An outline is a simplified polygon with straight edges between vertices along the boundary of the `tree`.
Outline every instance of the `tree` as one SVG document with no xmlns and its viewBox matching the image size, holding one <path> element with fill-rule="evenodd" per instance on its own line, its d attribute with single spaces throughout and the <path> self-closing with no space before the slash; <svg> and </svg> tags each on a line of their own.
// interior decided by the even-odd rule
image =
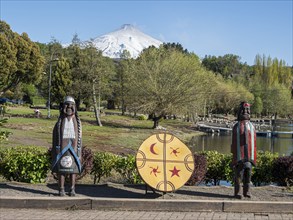
<svg viewBox="0 0 293 220">
<path fill-rule="evenodd" d="M 240 57 L 236 55 L 230 54 L 225 54 L 227 55 L 217 57 L 215 56 L 205 56 L 205 57 L 202 61 L 203 66 L 204 66 L 209 70 L 222 75 L 225 78 L 230 78 L 238 75 L 242 73 L 243 73 L 243 69 L 245 65 L 240 62 Z"/>
<path fill-rule="evenodd" d="M 237 83 L 232 80 L 226 80 L 222 78 L 218 78 L 217 84 L 215 90 L 216 91 L 214 96 L 216 109 L 215 107 L 215 112 L 220 113 L 233 113 L 238 107 L 240 102 L 244 100 L 251 102 L 254 98 L 253 94 L 249 92 L 247 88 L 241 84 Z"/>
<path fill-rule="evenodd" d="M 284 60 L 280 60 L 279 62 L 278 69 L 278 75 L 279 83 L 284 85 L 289 88 L 291 87 L 291 83 L 293 82 L 293 67 L 286 66 L 286 64 Z"/>
<path fill-rule="evenodd" d="M 112 88 L 109 85 L 109 80 L 113 77 L 114 71 L 113 61 L 108 58 L 102 56 L 102 52 L 97 50 L 94 46 L 91 40 L 82 51 L 82 57 L 80 61 L 80 73 L 83 77 L 83 82 L 88 85 L 87 89 L 90 89 L 93 102 L 96 121 L 98 126 L 102 126 L 100 118 L 100 110 L 98 107 L 102 93 L 106 94 L 110 94 L 112 92 Z M 97 92 L 98 94 L 98 102 L 97 99 Z"/>
<path fill-rule="evenodd" d="M 133 68 L 133 64 L 134 60 L 131 57 L 129 52 L 125 50 L 124 50 L 119 61 L 117 62 L 117 66 L 116 83 L 117 81 L 115 90 L 116 98 L 121 104 L 122 114 L 123 115 L 125 114 L 126 108 L 127 99 L 129 92 L 130 79 L 131 69 Z"/>
<path fill-rule="evenodd" d="M 11 75 L 16 72 L 17 68 L 16 64 L 17 60 L 16 53 L 17 55 L 17 50 L 14 44 L 13 43 L 13 34 L 11 31 L 7 33 L 5 31 L 4 26 L 9 27 L 6 23 L 0 22 L 1 26 L 0 43 L 0 52 L 1 56 L 0 65 L 0 96 L 12 86 L 8 86 L 8 84 L 12 84 L 11 80 L 10 79 Z M 8 36 L 8 34 L 11 34 L 12 36 Z"/>
<path fill-rule="evenodd" d="M 15 33 L 11 30 L 9 25 L 3 21 L 0 21 L 0 52 L 1 56 L 0 67 L 0 96 L 8 90 L 12 90 L 18 86 L 20 82 L 26 83 L 39 82 L 42 76 L 44 60 L 40 52 L 39 46 L 31 41 L 26 33 L 24 33 L 21 35 Z"/>
<path fill-rule="evenodd" d="M 65 96 L 73 94 L 72 85 L 73 84 L 71 75 L 69 62 L 63 57 L 62 57 L 58 60 L 57 64 L 54 69 L 54 75 L 52 78 L 52 88 L 51 86 L 52 101 L 54 101 L 58 103 L 59 104 L 63 102 Z"/>
<path fill-rule="evenodd" d="M 277 84 L 270 86 L 265 88 L 265 89 L 262 94 L 263 106 L 263 112 L 267 115 L 282 115 L 284 116 L 289 115 L 293 115 L 293 101 L 291 98 L 290 94 L 290 90 L 283 85 Z"/>
<path fill-rule="evenodd" d="M 46 76 L 41 78 L 43 79 L 39 82 L 40 83 L 36 82 L 34 83 L 38 89 L 39 93 L 44 97 L 49 99 L 49 94 L 50 96 L 50 102 L 46 103 L 46 105 L 50 104 L 50 108 L 52 104 L 51 100 L 57 102 L 55 101 L 60 102 L 58 101 L 62 99 L 65 97 L 58 97 L 54 95 L 56 94 L 52 92 L 53 90 L 57 91 L 54 88 L 56 80 L 55 78 L 57 66 L 58 61 L 62 59 L 62 56 L 63 50 L 62 46 L 56 39 L 52 38 L 51 42 L 47 44 L 42 44 L 38 43 L 38 45 L 41 45 L 41 50 L 45 59 L 44 71 L 43 71 L 42 75 Z M 60 95 L 59 92 L 58 95 Z"/>
<path fill-rule="evenodd" d="M 34 105 L 34 99 L 37 95 L 37 90 L 35 86 L 36 85 L 30 84 L 25 84 L 22 89 L 23 93 L 23 101 L 26 103 L 30 103 L 28 104 Z"/>
<path fill-rule="evenodd" d="M 70 64 L 70 69 L 73 83 L 71 89 L 72 87 L 72 94 L 75 99 L 77 108 L 80 109 L 81 102 L 86 103 L 91 103 L 91 91 L 89 82 L 86 80 L 87 78 L 86 72 L 82 70 L 82 66 L 81 68 L 83 58 L 85 55 L 83 52 L 82 46 L 77 34 L 75 34 L 72 41 L 71 45 L 70 45 L 64 49 L 65 56 L 66 56 Z"/>
<path fill-rule="evenodd" d="M 263 104 L 263 109 L 262 113 L 266 115 L 279 114 L 285 115 L 292 114 L 292 101 L 290 93 L 290 85 L 293 78 L 290 68 L 285 65 L 285 61 L 280 61 L 276 58 L 272 59 L 269 55 L 267 58 L 264 54 L 263 56 L 257 55 L 255 59 L 254 74 L 252 82 L 250 86 L 252 91 L 256 97 L 260 97 Z"/>
<path fill-rule="evenodd" d="M 283 84 L 289 87 L 293 78 L 293 76 L 291 72 L 291 68 L 285 65 L 285 61 L 281 60 L 280 61 L 276 58 L 272 59 L 269 55 L 267 58 L 264 54 L 262 57 L 258 54 L 255 59 L 254 68 L 254 75 L 260 80 L 268 86 L 270 86 L 277 83 Z"/>
<path fill-rule="evenodd" d="M 178 43 L 163 43 L 163 47 L 168 50 L 170 49 L 174 49 L 180 52 L 187 54 L 189 53 L 187 49 L 184 49 L 182 45 Z"/>
<path fill-rule="evenodd" d="M 143 112 L 153 116 L 154 124 L 153 128 L 158 127 L 160 119 L 169 114 L 176 114 L 181 113 L 185 114 L 191 103 L 195 103 L 197 98 L 196 94 L 201 92 L 201 89 L 206 85 L 201 80 L 204 76 L 204 71 L 201 67 L 199 59 L 195 54 L 185 54 L 175 49 L 164 48 L 162 45 L 159 49 L 151 47 L 144 51 L 136 61 L 131 74 L 130 97 L 128 105 L 135 111 Z"/>
<path fill-rule="evenodd" d="M 252 113 L 254 113 L 257 117 L 262 113 L 263 109 L 263 104 L 262 100 L 258 95 L 257 98 L 256 96 L 252 105 L 252 109 L 251 107 Z"/>
</svg>

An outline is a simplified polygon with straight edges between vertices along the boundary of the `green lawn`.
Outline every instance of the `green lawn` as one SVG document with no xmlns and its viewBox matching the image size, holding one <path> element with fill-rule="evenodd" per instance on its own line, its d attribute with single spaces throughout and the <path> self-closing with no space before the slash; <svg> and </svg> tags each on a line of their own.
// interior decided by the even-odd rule
<svg viewBox="0 0 293 220">
<path fill-rule="evenodd" d="M 153 122 L 149 120 L 138 120 L 137 118 L 130 116 L 123 116 L 119 114 L 120 112 L 116 111 L 110 115 L 106 110 L 106 114 L 101 116 L 102 128 L 96 125 L 94 114 L 93 112 L 79 112 L 82 124 L 82 140 L 83 146 L 89 147 L 94 151 L 104 151 L 121 154 L 135 153 L 143 141 L 152 134 L 164 131 L 152 129 Z M 33 110 L 27 107 L 9 107 L 7 117 L 10 117 L 8 121 L 0 130 L 6 130 L 12 132 L 8 140 L 0 142 L 0 147 L 23 146 L 37 146 L 50 147 L 52 143 L 52 131 L 59 115 L 58 110 L 51 110 L 52 119 L 47 119 L 47 110 L 41 108 L 42 118 L 33 118 L 34 113 Z M 160 124 L 160 126 L 165 127 L 167 131 L 173 133 L 180 139 L 185 142 L 188 142 L 192 136 L 198 135 L 200 134 L 190 128 L 192 124 L 187 122 L 183 122 L 179 120 L 163 120 Z"/>
</svg>

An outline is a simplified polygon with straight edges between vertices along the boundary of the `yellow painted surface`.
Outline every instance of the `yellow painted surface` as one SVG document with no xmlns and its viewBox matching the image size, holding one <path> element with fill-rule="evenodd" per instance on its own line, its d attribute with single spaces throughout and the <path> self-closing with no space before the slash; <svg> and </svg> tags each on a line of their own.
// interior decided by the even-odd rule
<svg viewBox="0 0 293 220">
<path fill-rule="evenodd" d="M 194 160 L 191 152 L 187 146 L 176 137 L 171 134 L 165 133 L 161 133 L 152 135 L 143 142 L 138 150 L 136 157 L 136 162 L 138 171 L 141 176 L 146 183 L 151 187 L 159 191 L 166 192 L 170 192 L 174 191 L 178 189 L 186 183 L 189 179 L 194 169 Z"/>
</svg>

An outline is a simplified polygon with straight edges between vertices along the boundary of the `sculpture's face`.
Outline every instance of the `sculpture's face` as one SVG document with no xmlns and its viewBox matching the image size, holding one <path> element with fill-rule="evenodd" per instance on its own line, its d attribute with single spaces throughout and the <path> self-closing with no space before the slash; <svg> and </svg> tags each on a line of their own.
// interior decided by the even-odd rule
<svg viewBox="0 0 293 220">
<path fill-rule="evenodd" d="M 240 105 L 240 108 L 238 112 L 238 120 L 250 120 L 250 104 L 246 102 L 242 102 Z"/>
<path fill-rule="evenodd" d="M 74 114 L 75 114 L 75 103 L 73 102 L 68 101 L 70 102 L 65 102 L 63 106 L 63 111 L 65 115 L 70 116 Z"/>
</svg>

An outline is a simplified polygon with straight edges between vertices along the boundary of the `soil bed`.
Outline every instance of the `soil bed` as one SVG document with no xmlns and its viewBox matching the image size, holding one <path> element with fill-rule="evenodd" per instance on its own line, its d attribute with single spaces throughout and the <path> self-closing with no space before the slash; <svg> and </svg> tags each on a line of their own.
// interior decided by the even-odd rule
<svg viewBox="0 0 293 220">
<path fill-rule="evenodd" d="M 167 199 L 190 200 L 238 200 L 233 197 L 233 187 L 229 186 L 184 186 L 176 191 L 171 193 L 153 192 L 149 187 L 147 191 L 145 185 L 132 185 L 118 184 L 109 182 L 109 183 L 97 185 L 87 184 L 77 184 L 76 189 L 77 197 L 91 197 L 114 198 L 126 198 L 143 199 L 147 198 L 154 199 Z M 0 197 L 33 197 L 42 196 L 40 197 L 58 196 L 58 187 L 56 183 L 44 184 L 32 184 L 13 182 L 4 182 L 0 184 Z M 243 198 L 242 200 L 253 201 L 293 201 L 293 192 L 287 190 L 283 187 L 273 186 L 269 186 L 255 187 L 251 187 L 252 199 Z"/>
</svg>

